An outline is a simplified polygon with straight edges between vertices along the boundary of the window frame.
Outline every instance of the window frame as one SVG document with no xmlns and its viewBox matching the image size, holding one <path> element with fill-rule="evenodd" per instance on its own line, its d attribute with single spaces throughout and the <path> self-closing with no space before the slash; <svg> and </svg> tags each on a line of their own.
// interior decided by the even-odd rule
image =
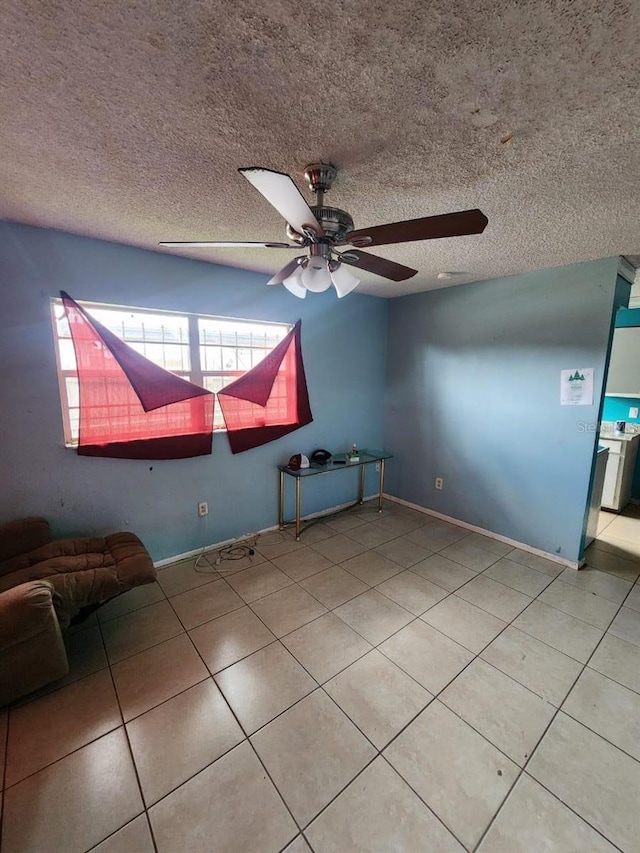
<svg viewBox="0 0 640 853">
<path fill-rule="evenodd" d="M 88 301 L 78 301 L 79 305 L 91 314 L 91 309 L 121 312 L 133 312 L 147 315 L 180 317 L 186 319 L 188 328 L 187 341 L 190 367 L 189 371 L 168 371 L 201 387 L 208 388 L 204 381 L 209 377 L 228 377 L 222 388 L 232 383 L 254 366 L 245 370 L 207 370 L 202 367 L 201 348 L 207 344 L 200 341 L 200 321 L 213 321 L 269 327 L 281 327 L 283 333 L 270 349 L 262 347 L 254 347 L 265 350 L 262 358 L 266 357 L 294 328 L 294 324 L 280 321 L 260 320 L 162 309 L 144 308 L 126 305 L 103 303 Z M 79 436 L 73 437 L 71 411 L 79 407 L 71 406 L 67 389 L 67 378 L 77 378 L 77 368 L 71 369 L 62 367 L 60 340 L 71 340 L 59 334 L 57 310 L 64 309 L 62 299 L 58 297 L 50 297 L 50 311 L 63 426 L 64 446 L 70 448 L 78 448 Z M 223 419 L 216 392 L 212 392 L 215 396 L 213 432 L 227 432 Z M 251 346 L 236 344 L 233 349 L 251 349 Z M 129 344 L 135 342 L 120 338 Z M 150 359 L 154 364 L 158 363 Z"/>
</svg>

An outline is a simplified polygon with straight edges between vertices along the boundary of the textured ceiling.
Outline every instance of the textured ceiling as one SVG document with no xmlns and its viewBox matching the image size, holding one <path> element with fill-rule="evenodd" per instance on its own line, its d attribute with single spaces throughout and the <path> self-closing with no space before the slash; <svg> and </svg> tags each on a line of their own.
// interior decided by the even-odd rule
<svg viewBox="0 0 640 853">
<path fill-rule="evenodd" d="M 396 284 L 364 274 L 360 291 L 389 296 L 640 250 L 640 3 L 636 0 L 567 0 L 555 2 L 504 0 L 355 0 L 349 2 L 214 0 L 3 0 L 0 7 L 0 217 L 148 248 L 163 240 L 214 239 L 283 240 L 283 220 L 236 171 L 238 166 L 260 165 L 291 173 L 298 181 L 307 162 L 332 161 L 341 170 L 326 203 L 349 210 L 358 227 L 480 206 L 490 220 L 484 235 L 379 248 L 375 252 L 419 269 L 416 278 Z M 273 273 L 291 258 L 286 250 L 191 250 L 192 257 Z M 444 281 L 435 278 L 441 270 L 467 274 Z"/>
</svg>

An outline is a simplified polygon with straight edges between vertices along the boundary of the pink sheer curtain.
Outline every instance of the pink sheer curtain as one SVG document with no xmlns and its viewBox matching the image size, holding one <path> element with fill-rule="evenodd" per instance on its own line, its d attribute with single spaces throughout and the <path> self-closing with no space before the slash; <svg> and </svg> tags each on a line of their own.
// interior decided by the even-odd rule
<svg viewBox="0 0 640 853">
<path fill-rule="evenodd" d="M 231 449 L 234 454 L 256 447 L 281 437 L 311 422 L 312 418 L 301 350 L 301 321 L 298 321 L 290 333 L 257 365 L 217 394 L 224 419 Z"/>
<path fill-rule="evenodd" d="M 66 293 L 61 292 L 76 356 L 80 400 L 79 455 L 147 459 L 184 458 L 212 453 L 213 394 L 156 365 L 134 350 L 94 319 Z"/>
</svg>

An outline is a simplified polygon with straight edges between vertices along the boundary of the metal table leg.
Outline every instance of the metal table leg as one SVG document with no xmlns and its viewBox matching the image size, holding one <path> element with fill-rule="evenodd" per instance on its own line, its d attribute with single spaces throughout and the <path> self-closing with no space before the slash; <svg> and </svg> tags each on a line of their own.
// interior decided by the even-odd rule
<svg viewBox="0 0 640 853">
<path fill-rule="evenodd" d="M 365 464 L 360 466 L 359 490 L 358 499 L 358 503 L 362 506 L 364 499 L 365 475 Z"/>
<path fill-rule="evenodd" d="M 300 541 L 300 533 L 301 501 L 301 480 L 300 476 L 295 478 L 296 486 L 295 500 L 296 506 L 296 541 Z"/>
<path fill-rule="evenodd" d="M 381 513 L 382 512 L 383 498 L 384 480 L 385 470 L 385 461 L 383 458 L 380 462 L 379 490 L 378 495 L 378 512 Z"/>
<path fill-rule="evenodd" d="M 279 529 L 282 530 L 284 529 L 284 478 L 285 476 L 283 471 L 279 471 Z"/>
</svg>

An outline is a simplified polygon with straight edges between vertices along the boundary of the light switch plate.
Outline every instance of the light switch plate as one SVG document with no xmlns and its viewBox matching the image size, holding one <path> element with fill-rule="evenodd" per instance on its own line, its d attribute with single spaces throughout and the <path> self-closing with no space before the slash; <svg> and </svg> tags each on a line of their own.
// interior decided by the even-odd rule
<svg viewBox="0 0 640 853">
<path fill-rule="evenodd" d="M 638 414 L 639 410 L 637 407 L 632 407 L 629 409 L 629 413 L 628 417 L 631 418 L 638 418 Z"/>
</svg>

